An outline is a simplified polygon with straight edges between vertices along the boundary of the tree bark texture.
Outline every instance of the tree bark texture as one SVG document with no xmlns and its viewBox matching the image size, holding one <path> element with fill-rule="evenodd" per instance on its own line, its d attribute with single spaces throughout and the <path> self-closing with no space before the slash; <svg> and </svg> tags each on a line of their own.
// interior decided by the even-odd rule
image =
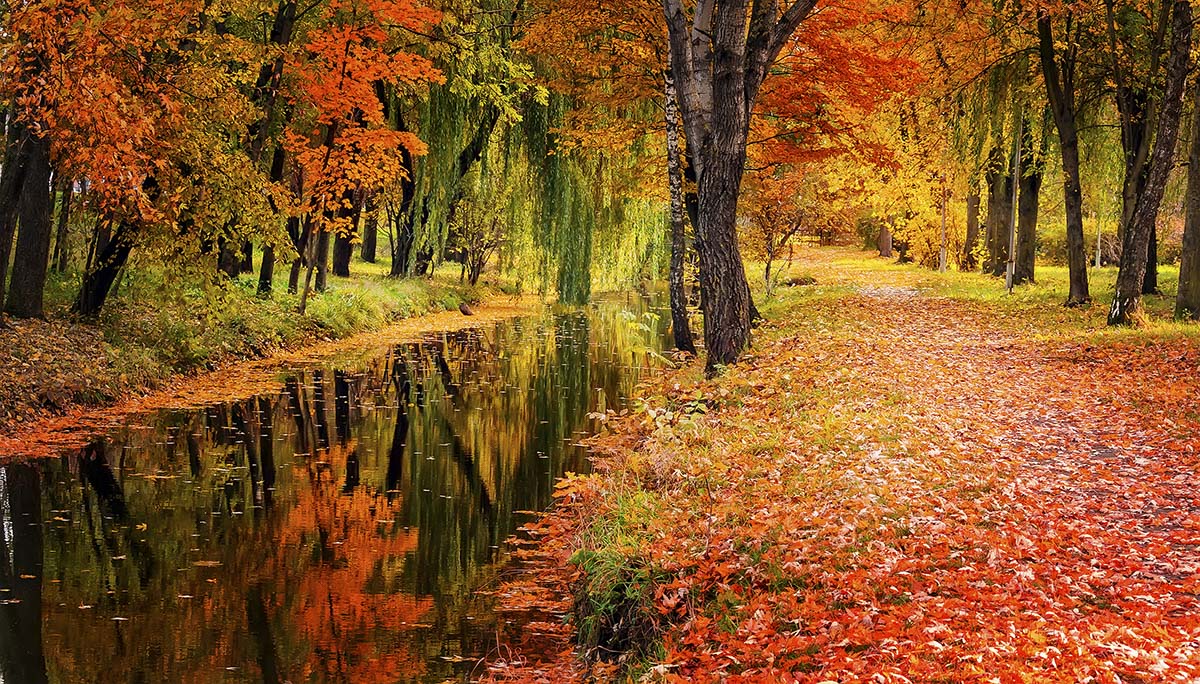
<svg viewBox="0 0 1200 684">
<path fill-rule="evenodd" d="M 685 228 L 685 214 L 683 184 L 682 153 L 677 95 L 673 77 L 669 69 L 665 74 L 665 106 L 668 174 L 670 195 L 671 249 L 669 271 L 669 293 L 673 336 L 676 349 L 693 354 L 696 350 L 689 324 L 687 307 L 688 303 L 684 282 L 684 264 L 687 247 Z"/>
<path fill-rule="evenodd" d="M 1014 263 L 1014 284 L 1035 282 L 1036 234 L 1040 196 L 1044 172 L 1044 140 L 1039 150 L 1034 150 L 1032 132 L 1027 124 L 1024 128 L 1026 133 L 1022 147 L 1022 160 L 1019 187 L 1016 251 Z"/>
<path fill-rule="evenodd" d="M 1197 79 L 1194 89 L 1193 119 L 1191 126 L 1191 142 L 1189 151 L 1187 184 L 1185 202 L 1185 221 L 1175 313 L 1177 319 L 1200 320 L 1200 79 Z"/>
<path fill-rule="evenodd" d="M 365 212 L 366 214 L 364 224 L 360 254 L 363 261 L 369 263 L 376 263 L 377 259 L 378 229 L 378 209 L 375 199 L 372 197 L 367 200 Z"/>
<path fill-rule="evenodd" d="M 257 291 L 260 296 L 269 297 L 273 289 L 273 284 L 275 260 L 275 255 L 274 248 L 269 244 L 263 246 L 262 250 Z"/>
<path fill-rule="evenodd" d="M 350 235 L 337 234 L 334 239 L 332 265 L 333 274 L 338 277 L 350 277 L 350 261 L 352 256 L 353 248 Z"/>
<path fill-rule="evenodd" d="M 986 227 L 986 254 L 983 266 L 984 273 L 999 277 L 1005 273 L 1008 257 L 1008 238 L 1012 220 L 1012 173 L 1003 150 L 997 144 L 989 155 L 986 173 L 988 192 Z"/>
<path fill-rule="evenodd" d="M 321 228 L 317 228 L 318 232 L 315 254 L 315 289 L 319 292 L 325 292 L 327 288 L 327 280 L 330 252 L 330 232 Z"/>
<path fill-rule="evenodd" d="M 23 145 L 26 149 L 26 168 L 18 205 L 19 227 L 14 255 L 11 280 L 4 310 L 15 317 L 44 318 L 43 302 L 52 233 L 51 218 L 53 201 L 50 187 L 51 173 L 49 139 L 26 130 Z"/>
<path fill-rule="evenodd" d="M 2 305 L 7 291 L 8 271 L 16 229 L 21 192 L 27 167 L 26 161 L 27 155 L 23 146 L 24 137 L 24 126 L 16 122 L 9 122 L 8 127 L 3 167 L 0 171 L 0 305 Z"/>
</svg>

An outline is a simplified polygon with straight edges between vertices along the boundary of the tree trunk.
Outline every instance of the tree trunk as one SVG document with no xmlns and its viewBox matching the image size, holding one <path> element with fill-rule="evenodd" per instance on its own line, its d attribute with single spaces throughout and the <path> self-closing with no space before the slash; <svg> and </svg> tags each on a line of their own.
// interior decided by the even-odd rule
<svg viewBox="0 0 1200 684">
<path fill-rule="evenodd" d="M 100 313 L 119 274 L 127 261 L 132 248 L 132 228 L 123 221 L 118 227 L 103 249 L 98 253 L 94 267 L 85 275 L 73 307 L 73 312 L 86 319 L 93 319 Z"/>
<path fill-rule="evenodd" d="M 698 177 L 699 223 L 695 226 L 698 242 L 707 353 L 706 371 L 711 375 L 718 366 L 734 363 L 749 342 L 752 304 L 736 236 L 737 204 L 746 156 L 750 117 L 756 98 L 773 62 L 799 25 L 811 12 L 816 0 L 796 0 L 780 13 L 780 3 L 737 0 L 729 3 L 701 0 L 693 7 L 691 21 L 682 0 L 662 0 L 667 25 L 671 67 L 679 93 L 689 155 Z"/>
<path fill-rule="evenodd" d="M 242 246 L 239 264 L 239 273 L 254 273 L 253 256 L 253 245 L 249 240 L 245 240 Z"/>
<path fill-rule="evenodd" d="M 396 239 L 393 248 L 389 273 L 390 277 L 401 277 L 409 275 L 409 264 L 411 257 L 411 252 L 415 239 L 415 235 L 412 216 L 398 215 L 394 222 L 396 234 Z"/>
<path fill-rule="evenodd" d="M 258 294 L 265 297 L 269 297 L 272 293 L 274 272 L 275 258 L 274 248 L 269 245 L 264 245 L 262 249 L 259 279 L 257 290 Z"/>
<path fill-rule="evenodd" d="M 74 181 L 66 180 L 61 183 L 61 197 L 59 213 L 57 219 L 57 226 L 53 258 L 52 260 L 54 270 L 61 273 L 67 270 L 69 255 L 68 239 L 69 235 L 69 225 L 74 188 Z"/>
<path fill-rule="evenodd" d="M 1141 297 L 1147 266 L 1149 243 L 1172 165 L 1182 108 L 1184 84 L 1187 74 L 1190 49 L 1192 12 L 1188 0 L 1175 0 L 1172 12 L 1172 41 L 1167 63 L 1164 93 L 1161 102 L 1153 151 L 1150 156 L 1144 194 L 1139 198 L 1132 220 L 1126 230 L 1114 298 L 1108 317 L 1108 325 L 1128 325 L 1140 322 L 1143 316 Z"/>
<path fill-rule="evenodd" d="M 84 273 L 89 272 L 97 265 L 99 256 L 106 250 L 111 239 L 111 223 L 102 217 L 98 217 L 94 226 L 89 244 L 89 248 L 85 264 Z"/>
<path fill-rule="evenodd" d="M 1082 218 L 1082 195 L 1080 177 L 1075 92 L 1074 87 L 1077 41 L 1071 38 L 1067 53 L 1060 55 L 1056 52 L 1050 16 L 1043 11 L 1038 14 L 1039 57 L 1053 117 L 1059 137 L 1062 160 L 1070 290 L 1066 306 L 1080 306 L 1090 301 Z"/>
<path fill-rule="evenodd" d="M 25 137 L 23 131 L 25 126 L 11 121 L 8 126 L 8 132 L 3 166 L 0 170 L 0 306 L 5 298 L 9 265 L 16 229 L 19 204 L 27 166 L 26 161 L 27 155 L 22 143 Z"/>
<path fill-rule="evenodd" d="M 329 260 L 330 244 L 330 232 L 320 227 L 317 239 L 314 260 L 316 270 L 315 289 L 319 292 L 325 292 L 327 288 L 327 280 Z"/>
<path fill-rule="evenodd" d="M 273 245 L 263 244 L 257 293 L 261 296 L 268 297 L 272 294 L 275 262 L 275 251 Z M 270 181 L 277 183 L 283 180 L 284 176 L 287 158 L 286 148 L 282 145 L 277 145 L 272 155 L 272 161 L 269 174 Z M 287 223 L 290 238 L 296 230 L 293 226 L 298 226 L 298 220 L 293 217 L 289 217 Z M 272 199 L 272 208 L 278 210 Z M 290 115 L 284 119 L 290 121 Z"/>
<path fill-rule="evenodd" d="M 314 273 L 316 269 L 316 256 L 319 239 L 312 233 L 320 229 L 314 226 L 312 221 L 309 217 L 305 222 L 304 231 L 308 236 L 302 258 L 298 258 L 293 266 L 293 271 L 299 271 L 301 262 L 304 266 L 304 279 L 299 306 L 299 312 L 302 316 L 306 314 L 307 302 L 311 292 Z"/>
<path fill-rule="evenodd" d="M 700 260 L 700 277 L 704 290 L 705 340 L 707 352 L 707 368 L 711 373 L 718 366 L 735 363 L 748 342 L 750 329 L 750 293 L 736 239 L 736 214 L 738 190 L 744 165 L 744 145 L 739 150 L 737 132 L 726 129 L 715 131 L 714 143 L 724 148 L 724 153 L 707 164 L 701 178 L 700 201 L 701 231 L 704 237 Z"/>
<path fill-rule="evenodd" d="M 989 155 L 987 172 L 988 188 L 988 210 L 986 220 L 986 242 L 987 252 L 983 267 L 984 272 L 994 276 L 999 276 L 1005 273 L 1008 257 L 1008 238 L 1012 222 L 1012 172 L 1002 149 L 997 144 Z"/>
<path fill-rule="evenodd" d="M 1200 77 L 1194 86 L 1193 119 L 1191 129 L 1191 140 L 1188 162 L 1188 172 L 1185 204 L 1186 210 L 1175 312 L 1175 318 L 1200 321 Z"/>
<path fill-rule="evenodd" d="M 25 176 L 18 207 L 20 227 L 18 232 L 11 281 L 5 307 L 6 312 L 16 317 L 44 318 L 44 292 L 52 233 L 51 226 L 52 199 L 50 190 L 51 172 L 49 153 L 49 139 L 26 131 L 24 145 L 27 155 Z"/>
<path fill-rule="evenodd" d="M 1152 224 L 1147 249 L 1147 264 L 1142 286 L 1142 294 L 1147 294 L 1152 295 L 1161 294 L 1158 284 L 1158 246 L 1157 221 Z"/>
<path fill-rule="evenodd" d="M 377 259 L 378 227 L 378 208 L 373 197 L 367 201 L 361 248 L 361 257 L 364 262 L 371 263 L 376 263 Z"/>
<path fill-rule="evenodd" d="M 333 251 L 333 275 L 340 277 L 350 277 L 350 262 L 352 255 L 352 249 L 351 236 L 339 234 L 334 238 Z"/>
<path fill-rule="evenodd" d="M 665 74 L 665 97 L 668 177 L 670 194 L 671 246 L 669 273 L 669 293 L 675 349 L 695 355 L 696 351 L 688 318 L 686 293 L 684 283 L 684 265 L 687 247 L 685 229 L 685 213 L 683 191 L 682 153 L 678 106 L 674 79 L 669 69 Z"/>
<path fill-rule="evenodd" d="M 235 278 L 241 273 L 241 258 L 239 254 L 231 245 L 228 239 L 221 236 L 218 240 L 218 258 L 217 267 L 218 271 L 230 278 Z"/>
<path fill-rule="evenodd" d="M 1044 171 L 1044 144 L 1041 153 L 1034 153 L 1032 135 L 1027 124 L 1024 129 L 1027 133 L 1024 139 L 1022 172 L 1019 184 L 1018 212 L 1016 250 L 1014 264 L 1014 284 L 1035 282 L 1035 268 L 1036 234 L 1040 195 Z"/>
<path fill-rule="evenodd" d="M 877 245 L 880 257 L 891 258 L 894 256 L 893 249 L 893 236 L 886 222 L 881 222 L 879 233 L 877 240 Z"/>
<path fill-rule="evenodd" d="M 966 238 L 960 262 L 960 270 L 967 271 L 974 271 L 978 266 L 978 260 L 975 253 L 975 249 L 978 243 L 980 226 L 979 215 L 981 200 L 976 183 L 972 182 L 969 192 L 966 198 Z"/>
<path fill-rule="evenodd" d="M 299 290 L 299 279 L 304 267 L 303 258 L 297 257 L 292 263 L 289 273 L 288 288 L 287 290 L 288 294 L 297 294 Z"/>
</svg>

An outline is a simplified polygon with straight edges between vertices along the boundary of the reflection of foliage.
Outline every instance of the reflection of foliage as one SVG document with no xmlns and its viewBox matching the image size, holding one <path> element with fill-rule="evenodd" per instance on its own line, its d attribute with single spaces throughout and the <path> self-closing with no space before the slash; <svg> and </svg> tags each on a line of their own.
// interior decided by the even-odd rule
<svg viewBox="0 0 1200 684">
<path fill-rule="evenodd" d="M 281 610 L 310 648 L 314 656 L 298 674 L 300 678 L 324 681 L 371 682 L 389 681 L 401 673 L 412 678 L 423 674 L 425 664 L 422 658 L 385 640 L 376 641 L 377 635 L 403 631 L 405 625 L 419 624 L 432 607 L 432 599 L 390 591 L 403 569 L 405 556 L 417 546 L 417 533 L 403 529 L 397 516 L 399 503 L 389 504 L 383 492 L 359 486 L 347 493 L 337 474 L 352 477 L 357 446 L 354 442 L 331 449 L 320 461 L 307 463 L 304 469 L 309 486 L 300 490 L 295 504 L 281 524 L 275 543 L 298 550 L 313 561 L 295 582 Z M 286 576 L 288 567 L 264 568 L 274 576 Z"/>
<path fill-rule="evenodd" d="M 482 655 L 491 647 L 495 624 L 487 601 L 471 593 L 494 576 L 500 543 L 527 518 L 516 512 L 544 508 L 563 473 L 587 469 L 585 451 L 574 444 L 589 430 L 588 414 L 614 407 L 632 392 L 636 368 L 649 363 L 648 343 L 661 335 L 663 321 L 636 313 L 639 329 L 632 329 L 617 311 L 642 307 L 632 300 L 542 319 L 523 319 L 488 329 L 443 334 L 340 370 L 298 371 L 279 393 L 211 408 L 152 415 L 77 456 L 42 462 L 45 563 L 42 615 L 50 681 L 308 681 L 385 682 L 408 679 L 445 680 L 470 667 L 453 662 L 460 656 Z"/>
</svg>

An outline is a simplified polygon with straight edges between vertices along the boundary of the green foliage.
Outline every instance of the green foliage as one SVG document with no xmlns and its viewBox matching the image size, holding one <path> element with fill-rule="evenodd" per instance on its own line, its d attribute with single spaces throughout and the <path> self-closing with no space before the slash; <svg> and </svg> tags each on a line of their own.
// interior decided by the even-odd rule
<svg viewBox="0 0 1200 684">
<path fill-rule="evenodd" d="M 585 579 L 576 590 L 575 605 L 579 644 L 586 651 L 595 650 L 601 659 L 605 653 L 631 655 L 636 660 L 650 655 L 657 646 L 659 627 L 652 588 L 662 580 L 663 572 L 655 571 L 649 560 L 631 552 L 648 541 L 644 522 L 652 519 L 659 507 L 657 495 L 646 491 L 631 491 L 628 496 L 615 497 L 608 512 L 596 518 L 589 528 L 587 544 L 573 555 L 570 562 L 580 568 Z"/>
<path fill-rule="evenodd" d="M 155 386 L 172 374 L 213 368 L 229 360 L 255 358 L 322 339 L 336 339 L 382 327 L 392 321 L 438 311 L 457 309 L 461 303 L 476 303 L 490 294 L 488 287 L 460 287 L 449 269 L 432 279 L 391 279 L 376 275 L 362 275 L 347 279 L 334 279 L 327 292 L 311 296 L 306 317 L 296 316 L 298 296 L 284 293 L 285 281 L 276 282 L 276 295 L 267 299 L 256 295 L 254 280 L 242 279 L 223 283 L 151 268 L 128 270 L 100 321 L 109 362 L 123 378 L 122 384 L 139 387 Z M 78 286 L 78 274 L 53 275 L 48 282 L 48 298 L 52 306 L 65 310 Z"/>
</svg>

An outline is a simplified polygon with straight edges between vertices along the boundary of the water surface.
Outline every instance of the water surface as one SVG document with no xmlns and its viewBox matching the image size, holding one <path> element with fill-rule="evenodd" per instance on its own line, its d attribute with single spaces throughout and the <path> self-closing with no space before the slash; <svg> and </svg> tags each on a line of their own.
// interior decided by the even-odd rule
<svg viewBox="0 0 1200 684">
<path fill-rule="evenodd" d="M 342 682 L 355 683 L 467 680 L 477 661 L 495 646 L 496 620 L 488 594 L 505 562 L 505 539 L 550 501 L 555 481 L 566 473 L 587 471 L 586 451 L 577 443 L 597 427 L 589 414 L 622 407 L 641 373 L 654 365 L 668 316 L 656 316 L 641 297 L 622 297 L 574 311 L 522 318 L 398 345 L 376 359 L 339 359 L 287 372 L 281 391 L 195 410 L 162 411 L 134 417 L 125 428 L 57 458 L 0 466 L 0 682 L 9 684 L 76 683 Z"/>
</svg>

